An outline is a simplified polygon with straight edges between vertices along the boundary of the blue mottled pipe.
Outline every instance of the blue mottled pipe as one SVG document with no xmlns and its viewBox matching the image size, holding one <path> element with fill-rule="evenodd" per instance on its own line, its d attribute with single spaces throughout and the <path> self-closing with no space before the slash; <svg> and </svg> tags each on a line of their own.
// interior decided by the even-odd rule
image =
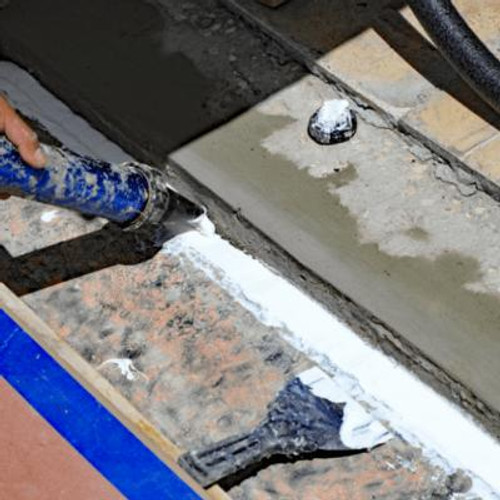
<svg viewBox="0 0 500 500">
<path fill-rule="evenodd" d="M 66 149 L 44 146 L 44 150 L 48 159 L 46 167 L 42 169 L 33 168 L 23 161 L 14 145 L 5 136 L 0 136 L 0 191 L 50 204 L 75 210 L 81 213 L 105 218 L 126 227 L 137 227 L 145 221 L 158 222 L 167 211 L 170 199 L 170 192 L 162 174 L 144 165 L 135 163 L 111 164 L 74 153 Z"/>
</svg>

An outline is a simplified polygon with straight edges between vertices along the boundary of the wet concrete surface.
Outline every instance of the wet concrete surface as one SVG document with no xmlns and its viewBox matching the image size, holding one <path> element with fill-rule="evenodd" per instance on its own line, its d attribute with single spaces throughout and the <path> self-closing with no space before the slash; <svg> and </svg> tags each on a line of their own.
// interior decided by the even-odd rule
<svg viewBox="0 0 500 500">
<path fill-rule="evenodd" d="M 114 138 L 161 158 L 174 149 L 241 112 L 304 74 L 304 70 L 272 42 L 253 31 L 213 0 L 199 2 L 112 0 L 94 0 L 68 3 L 62 0 L 45 3 L 32 0 L 9 3 L 1 9 L 0 26 L 0 53 L 26 67 L 84 115 L 90 118 Z"/>
<path fill-rule="evenodd" d="M 335 95 L 332 90 L 313 77 L 295 85 L 232 122 L 175 153 L 171 159 L 229 203 L 240 215 L 251 222 L 308 268 L 367 309 L 419 350 L 423 360 L 430 359 L 496 411 L 500 410 L 498 358 L 500 354 L 499 332 L 498 256 L 495 250 L 500 243 L 497 229 L 500 216 L 496 203 L 481 193 L 462 195 L 460 182 L 448 184 L 437 180 L 435 172 L 446 166 L 434 164 L 432 158 L 416 150 L 393 132 L 370 120 L 361 122 L 356 139 L 328 149 L 315 145 L 307 136 L 307 120 L 322 101 Z M 467 395 L 459 393 L 457 399 L 467 400 Z"/>
</svg>

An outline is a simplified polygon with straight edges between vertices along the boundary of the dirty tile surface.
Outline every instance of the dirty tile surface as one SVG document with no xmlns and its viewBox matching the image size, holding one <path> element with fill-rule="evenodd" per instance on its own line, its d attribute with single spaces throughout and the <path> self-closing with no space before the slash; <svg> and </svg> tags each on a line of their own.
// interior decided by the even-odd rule
<svg viewBox="0 0 500 500">
<path fill-rule="evenodd" d="M 434 47 L 411 11 L 403 2 L 384 0 L 369 2 L 357 2 L 341 1 L 333 3 L 326 0 L 311 2 L 291 1 L 278 10 L 266 9 L 257 3 L 240 0 L 221 0 L 227 5 L 260 25 L 286 45 L 301 60 L 316 66 L 375 106 L 435 151 L 470 168 L 493 183 L 498 183 L 498 171 L 483 159 L 483 148 L 490 152 L 498 142 L 489 140 L 499 135 L 500 121 L 498 115 L 479 99 Z M 499 3 L 494 0 L 479 2 L 472 0 L 460 0 L 453 3 L 470 25 L 494 53 L 499 55 L 500 37 Z M 495 149 L 495 154 L 500 155 L 500 149 Z"/>
<path fill-rule="evenodd" d="M 192 267 L 183 258 L 158 254 L 131 265 L 108 262 L 104 268 L 94 267 L 71 280 L 65 272 L 79 256 L 65 254 L 64 245 L 93 231 L 99 232 L 100 221 L 85 222 L 78 216 L 61 209 L 48 223 L 42 220 L 44 206 L 11 198 L 0 205 L 1 243 L 4 250 L 0 279 L 6 275 L 6 267 L 17 264 L 4 262 L 8 255 L 18 260 L 29 254 L 35 260 L 55 245 L 61 252 L 48 252 L 60 272 L 48 286 L 43 277 L 31 276 L 30 292 L 22 297 L 41 317 L 154 423 L 157 428 L 183 449 L 195 448 L 252 428 L 262 419 L 267 405 L 286 382 L 297 373 L 311 366 L 311 362 L 287 344 L 276 329 L 264 326 L 201 271 Z M 268 467 L 227 486 L 231 497 L 238 499 L 277 498 L 352 498 L 369 499 L 374 498 L 431 498 L 432 494 L 449 493 L 450 479 L 438 469 L 430 466 L 418 451 L 397 438 L 388 444 L 368 453 L 343 457 L 320 458 L 286 463 L 279 460 Z M 134 368 L 127 374 L 122 373 L 112 359 L 130 359 Z M 88 259 L 99 259 L 99 255 L 88 249 Z"/>
</svg>

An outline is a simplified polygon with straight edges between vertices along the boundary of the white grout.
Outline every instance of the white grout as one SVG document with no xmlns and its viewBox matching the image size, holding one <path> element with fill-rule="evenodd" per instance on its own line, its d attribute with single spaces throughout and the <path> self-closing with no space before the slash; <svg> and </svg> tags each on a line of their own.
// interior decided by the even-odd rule
<svg viewBox="0 0 500 500">
<path fill-rule="evenodd" d="M 133 381 L 137 379 L 141 376 L 148 380 L 147 376 L 136 368 L 131 359 L 125 358 L 110 358 L 102 363 L 98 368 L 99 369 L 108 365 L 114 366 L 118 368 L 122 376 L 123 376 L 129 381 Z"/>
</svg>

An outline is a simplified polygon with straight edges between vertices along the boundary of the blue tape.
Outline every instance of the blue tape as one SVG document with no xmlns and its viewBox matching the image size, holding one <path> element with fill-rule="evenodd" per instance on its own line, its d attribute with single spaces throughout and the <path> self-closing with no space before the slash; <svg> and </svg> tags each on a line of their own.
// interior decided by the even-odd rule
<svg viewBox="0 0 500 500">
<path fill-rule="evenodd" d="M 201 498 L 155 455 L 95 398 L 69 374 L 18 325 L 2 310 L 0 310 L 0 373 L 19 394 L 106 478 L 128 499 L 137 500 L 193 500 Z"/>
</svg>

